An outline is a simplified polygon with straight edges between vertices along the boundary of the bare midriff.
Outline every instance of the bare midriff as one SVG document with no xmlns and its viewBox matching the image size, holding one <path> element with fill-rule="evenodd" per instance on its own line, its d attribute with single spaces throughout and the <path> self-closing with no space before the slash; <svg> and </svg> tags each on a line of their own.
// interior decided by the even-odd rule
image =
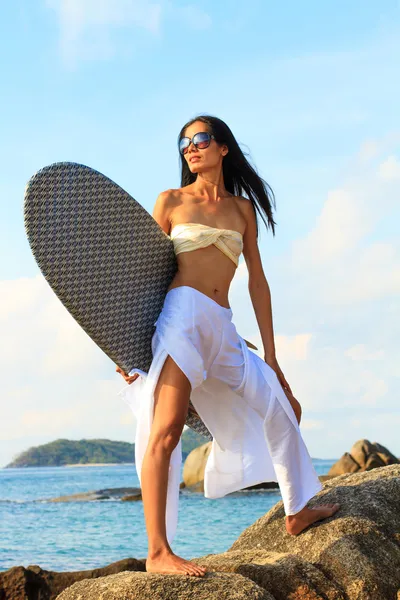
<svg viewBox="0 0 400 600">
<path fill-rule="evenodd" d="M 225 308 L 230 308 L 229 303 L 228 296 L 230 285 L 236 270 L 236 266 L 233 261 L 213 245 L 207 247 L 187 252 L 182 252 L 177 255 L 178 266 L 178 270 L 167 291 L 174 288 L 182 286 L 188 286 L 196 289 L 209 297 Z"/>
</svg>

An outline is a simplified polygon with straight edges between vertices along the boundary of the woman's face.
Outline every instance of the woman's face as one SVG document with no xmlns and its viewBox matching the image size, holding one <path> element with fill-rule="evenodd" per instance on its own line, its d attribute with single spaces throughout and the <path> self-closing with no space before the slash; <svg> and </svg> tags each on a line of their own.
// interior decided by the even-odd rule
<svg viewBox="0 0 400 600">
<path fill-rule="evenodd" d="M 211 139 L 210 144 L 206 149 L 198 149 L 191 143 L 184 157 L 188 165 L 191 172 L 196 173 L 200 171 L 202 172 L 206 170 L 214 168 L 220 164 L 228 149 L 226 145 L 220 145 L 213 139 Z M 184 137 L 189 137 L 191 140 L 195 134 L 199 132 L 209 132 L 207 125 L 200 121 L 197 121 L 188 126 L 184 133 Z"/>
</svg>

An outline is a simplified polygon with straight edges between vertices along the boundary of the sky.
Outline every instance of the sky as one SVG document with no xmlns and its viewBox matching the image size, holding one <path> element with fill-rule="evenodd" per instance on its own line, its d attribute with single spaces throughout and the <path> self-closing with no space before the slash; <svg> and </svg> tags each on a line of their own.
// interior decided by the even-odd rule
<svg viewBox="0 0 400 600">
<path fill-rule="evenodd" d="M 399 363 L 400 255 L 399 229 L 400 155 L 400 2 L 392 0 L 337 0 L 333 2 L 285 0 L 279 3 L 266 0 L 188 2 L 184 0 L 1 0 L 0 5 L 0 293 L 2 412 L 0 423 L 0 468 L 25 449 L 57 439 L 104 438 L 134 442 L 135 422 L 128 406 L 116 394 L 126 384 L 110 361 L 67 312 L 44 279 L 30 251 L 23 224 L 24 189 L 29 178 L 43 166 L 63 160 L 89 165 L 118 183 L 151 213 L 159 192 L 181 186 L 176 140 L 182 124 L 198 114 L 212 114 L 224 120 L 261 176 L 270 184 L 276 196 L 276 237 L 260 222 L 259 246 L 265 275 L 271 288 L 277 360 L 303 410 L 301 430 L 312 457 L 338 458 L 361 438 L 380 442 L 400 457 Z M 248 291 L 248 272 L 242 255 L 228 295 L 238 333 L 255 344 L 263 358 L 260 335 Z"/>
</svg>

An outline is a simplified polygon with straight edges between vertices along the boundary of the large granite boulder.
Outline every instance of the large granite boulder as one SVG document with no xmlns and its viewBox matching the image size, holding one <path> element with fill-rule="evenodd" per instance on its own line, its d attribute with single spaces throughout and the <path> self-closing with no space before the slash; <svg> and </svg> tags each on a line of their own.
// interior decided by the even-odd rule
<svg viewBox="0 0 400 600">
<path fill-rule="evenodd" d="M 258 549 L 286 554 L 290 553 L 300 557 L 318 569 L 341 590 L 346 600 L 395 600 L 400 589 L 400 465 L 394 465 L 363 472 L 335 477 L 324 484 L 324 489 L 308 504 L 311 508 L 317 504 L 338 502 L 342 506 L 333 517 L 313 525 L 298 536 L 290 536 L 285 531 L 283 506 L 281 501 L 264 516 L 243 532 L 227 552 L 244 553 Z"/>
<path fill-rule="evenodd" d="M 329 579 L 319 568 L 298 555 L 290 553 L 270 552 L 262 548 L 255 548 L 248 550 L 232 550 L 216 555 L 209 555 L 192 561 L 211 570 L 240 574 L 248 578 L 271 594 L 274 600 L 346 600 L 339 585 Z"/>
<path fill-rule="evenodd" d="M 393 464 L 400 464 L 398 458 L 391 453 L 387 448 L 376 442 L 372 443 L 366 439 L 360 439 L 352 447 L 349 453 L 345 453 L 331 468 L 328 473 L 329 476 L 336 476 L 348 473 L 361 472 L 368 471 L 372 469 Z"/>
<path fill-rule="evenodd" d="M 207 442 L 191 451 L 184 462 L 182 477 L 186 487 L 192 486 L 204 481 L 204 475 L 206 463 L 211 450 L 212 442 Z"/>
<path fill-rule="evenodd" d="M 149 573 L 125 573 L 76 583 L 59 595 L 57 600 L 209 600 L 213 599 L 224 600 L 274 600 L 274 597 L 261 587 L 248 578 L 238 574 L 213 572 L 204 577 L 198 577 L 183 575 L 165 575 Z"/>
</svg>

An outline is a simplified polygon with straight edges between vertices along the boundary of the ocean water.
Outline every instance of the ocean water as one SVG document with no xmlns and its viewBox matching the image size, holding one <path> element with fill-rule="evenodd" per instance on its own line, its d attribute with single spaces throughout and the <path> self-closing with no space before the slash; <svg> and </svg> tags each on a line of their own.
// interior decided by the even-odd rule
<svg viewBox="0 0 400 600">
<path fill-rule="evenodd" d="M 0 572 L 15 566 L 38 565 L 47 570 L 68 571 L 98 568 L 125 558 L 145 558 L 147 554 L 147 541 L 142 502 L 122 502 L 118 500 L 107 500 L 84 502 L 50 503 L 46 499 L 87 491 L 118 487 L 140 487 L 134 465 L 91 467 L 51 467 L 16 469 L 0 469 Z M 188 559 L 198 556 L 226 551 L 243 531 L 265 513 L 281 499 L 279 491 L 262 491 L 240 492 L 214 500 L 206 499 L 201 493 L 192 493 L 182 490 L 180 498 L 178 531 L 172 545 L 174 552 Z M 326 474 L 335 460 L 312 459 L 318 475 Z"/>
</svg>

